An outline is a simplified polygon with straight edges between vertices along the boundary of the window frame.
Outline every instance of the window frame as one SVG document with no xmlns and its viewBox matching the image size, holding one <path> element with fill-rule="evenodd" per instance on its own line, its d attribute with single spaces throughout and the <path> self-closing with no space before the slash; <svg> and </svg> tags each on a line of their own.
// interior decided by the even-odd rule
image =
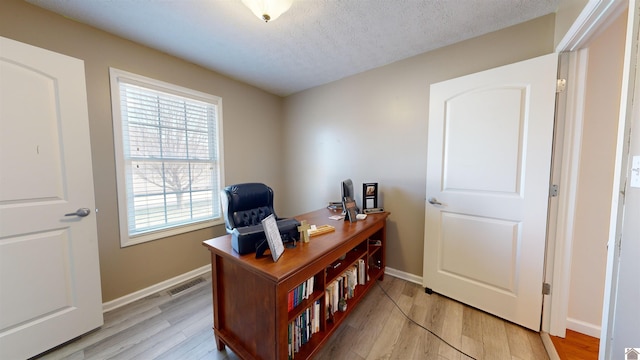
<svg viewBox="0 0 640 360">
<path fill-rule="evenodd" d="M 189 232 L 218 225 L 224 224 L 222 207 L 219 202 L 218 216 L 211 219 L 191 222 L 186 224 L 172 225 L 164 228 L 145 231 L 134 235 L 129 235 L 128 192 L 127 175 L 125 155 L 120 87 L 121 82 L 168 94 L 213 104 L 216 109 L 216 125 L 218 164 L 218 189 L 214 189 L 212 196 L 219 198 L 219 193 L 224 187 L 223 121 L 222 98 L 206 93 L 110 67 L 109 69 L 110 77 L 112 112 L 116 173 L 117 196 L 120 239 L 120 247 L 125 247 Z"/>
</svg>

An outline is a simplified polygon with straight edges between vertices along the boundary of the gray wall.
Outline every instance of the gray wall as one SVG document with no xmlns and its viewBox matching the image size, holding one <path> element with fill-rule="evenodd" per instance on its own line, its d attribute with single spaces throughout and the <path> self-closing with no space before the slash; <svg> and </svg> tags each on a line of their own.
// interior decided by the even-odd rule
<svg viewBox="0 0 640 360">
<path fill-rule="evenodd" d="M 81 24 L 18 0 L 3 0 L 0 4 L 0 35 L 85 60 L 97 208 L 101 209 L 98 221 L 103 300 L 109 301 L 207 264 L 210 260 L 200 241 L 224 233 L 221 226 L 121 249 L 119 245 L 111 112 L 108 76 L 110 66 L 221 96 L 223 100 L 225 182 L 262 181 L 274 187 L 278 214 L 287 216 L 323 207 L 328 201 L 339 200 L 339 181 L 349 177 L 354 180 L 360 203 L 361 182 L 380 182 L 381 205 L 390 211 L 388 266 L 419 277 L 422 272 L 424 209 L 429 87 L 432 83 L 549 53 L 554 47 L 554 14 L 503 30 L 417 56 L 294 95 L 284 99 L 173 57 Z"/>
<path fill-rule="evenodd" d="M 283 193 L 282 182 L 282 148 L 281 144 L 282 98 L 157 51 L 117 37 L 18 0 L 1 0 L 0 5 L 0 35 L 9 38 L 84 60 L 87 86 L 88 105 L 96 203 L 98 209 L 97 222 L 103 302 L 112 300 L 211 263 L 209 253 L 202 245 L 202 241 L 225 233 L 223 225 L 124 248 L 120 248 L 116 194 L 114 150 L 109 79 L 109 66 L 222 97 L 225 167 L 226 182 L 260 181 L 270 184 L 277 194 Z"/>
<path fill-rule="evenodd" d="M 424 231 L 429 84 L 554 52 L 554 15 L 548 15 L 528 22 L 404 60 L 287 97 L 284 106 L 286 157 L 285 181 L 287 185 L 286 210 L 290 213 L 306 212 L 326 206 L 328 201 L 337 201 L 340 197 L 340 180 L 352 178 L 360 206 L 363 182 L 378 182 L 382 207 L 391 212 L 388 224 L 388 267 L 422 278 L 423 239 Z"/>
</svg>

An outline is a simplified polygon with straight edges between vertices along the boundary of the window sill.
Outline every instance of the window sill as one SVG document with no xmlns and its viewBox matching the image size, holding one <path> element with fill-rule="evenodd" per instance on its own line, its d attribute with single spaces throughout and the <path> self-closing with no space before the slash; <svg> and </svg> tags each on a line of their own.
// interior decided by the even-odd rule
<svg viewBox="0 0 640 360">
<path fill-rule="evenodd" d="M 186 233 L 211 227 L 219 225 L 224 225 L 224 220 L 222 218 L 206 221 L 175 227 L 168 229 L 161 229 L 156 231 L 152 231 L 132 237 L 128 237 L 122 236 L 121 241 L 121 248 L 144 243 Z"/>
</svg>

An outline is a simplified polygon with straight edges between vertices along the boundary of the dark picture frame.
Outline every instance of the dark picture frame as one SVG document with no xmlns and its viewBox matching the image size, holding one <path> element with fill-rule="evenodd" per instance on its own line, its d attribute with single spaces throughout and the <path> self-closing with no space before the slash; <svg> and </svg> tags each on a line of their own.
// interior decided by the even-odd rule
<svg viewBox="0 0 640 360">
<path fill-rule="evenodd" d="M 356 215 L 357 217 L 358 212 L 357 208 L 356 203 L 353 199 L 349 198 L 345 198 L 345 221 L 347 220 L 350 222 L 356 222 L 357 220 Z"/>
<path fill-rule="evenodd" d="M 378 207 L 378 183 L 363 183 L 362 197 L 363 201 L 362 209 L 369 209 Z"/>
</svg>

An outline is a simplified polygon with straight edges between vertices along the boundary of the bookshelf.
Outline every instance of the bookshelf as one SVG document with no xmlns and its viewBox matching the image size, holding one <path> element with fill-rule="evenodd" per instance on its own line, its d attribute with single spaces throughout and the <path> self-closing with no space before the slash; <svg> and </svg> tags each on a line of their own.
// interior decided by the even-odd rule
<svg viewBox="0 0 640 360">
<path fill-rule="evenodd" d="M 278 262 L 274 263 L 270 257 L 255 259 L 254 254 L 240 255 L 232 250 L 229 235 L 205 241 L 203 245 L 211 252 L 214 320 L 213 327 L 217 348 L 222 351 L 227 345 L 242 359 L 308 359 L 313 357 L 377 281 L 384 278 L 386 238 L 386 219 L 390 213 L 369 214 L 366 219 L 353 223 L 327 219 L 336 212 L 326 209 L 322 209 L 295 217 L 300 221 L 305 220 L 310 224 L 335 226 L 335 231 L 311 238 L 309 243 L 298 242 L 296 249 L 287 248 Z M 328 289 L 336 281 L 348 281 L 346 273 L 354 270 L 354 266 L 363 268 L 356 276 L 363 276 L 364 281 L 350 290 L 350 298 L 346 300 L 346 310 L 330 309 L 331 303 Z M 301 291 L 305 294 L 297 299 L 294 306 L 290 305 L 292 295 L 299 295 Z"/>
</svg>

